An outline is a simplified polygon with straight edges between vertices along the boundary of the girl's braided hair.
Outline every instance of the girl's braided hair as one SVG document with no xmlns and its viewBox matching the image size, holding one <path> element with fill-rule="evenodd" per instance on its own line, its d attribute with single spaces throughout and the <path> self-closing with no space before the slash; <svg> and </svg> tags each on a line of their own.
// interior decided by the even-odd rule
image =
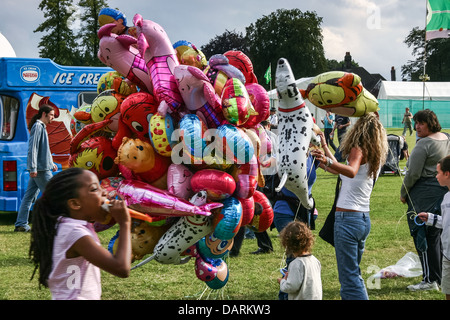
<svg viewBox="0 0 450 320">
<path fill-rule="evenodd" d="M 67 205 L 67 201 L 72 198 L 77 198 L 79 189 L 82 185 L 80 177 L 84 170 L 80 168 L 68 168 L 55 175 L 47 184 L 41 197 L 35 203 L 32 213 L 31 243 L 30 244 L 29 256 L 35 266 L 31 279 L 32 279 L 39 268 L 39 284 L 48 287 L 48 278 L 52 269 L 52 262 L 53 244 L 57 231 L 57 225 L 60 217 L 69 217 L 70 213 Z"/>
</svg>

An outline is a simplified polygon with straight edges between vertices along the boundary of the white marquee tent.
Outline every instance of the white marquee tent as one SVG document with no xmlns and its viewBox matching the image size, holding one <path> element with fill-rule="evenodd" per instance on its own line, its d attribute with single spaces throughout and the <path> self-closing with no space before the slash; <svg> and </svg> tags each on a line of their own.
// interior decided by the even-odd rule
<svg viewBox="0 0 450 320">
<path fill-rule="evenodd" d="M 450 82 L 426 82 L 400 81 L 383 81 L 381 85 L 377 99 L 378 99 L 380 108 L 380 118 L 385 127 L 404 127 L 401 123 L 405 108 L 408 107 L 413 114 L 422 109 L 432 109 L 437 115 L 440 123 L 443 128 L 450 128 Z"/>
<path fill-rule="evenodd" d="M 4 35 L 0 32 L 0 57 L 16 57 L 16 54 L 13 48 L 9 42 Z"/>
</svg>

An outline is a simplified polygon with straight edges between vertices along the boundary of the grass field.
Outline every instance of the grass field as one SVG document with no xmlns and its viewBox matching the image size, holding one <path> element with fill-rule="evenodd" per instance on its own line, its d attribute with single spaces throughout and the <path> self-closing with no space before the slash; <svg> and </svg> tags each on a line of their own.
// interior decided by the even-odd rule
<svg viewBox="0 0 450 320">
<path fill-rule="evenodd" d="M 153 261 L 133 271 L 128 279 L 119 279 L 102 271 L 103 300 L 189 300 L 202 299 L 247 300 L 276 300 L 279 287 L 276 279 L 280 276 L 279 269 L 283 264 L 284 259 L 277 232 L 273 229 L 269 233 L 275 249 L 273 253 L 258 255 L 249 254 L 257 249 L 256 240 L 245 239 L 239 257 L 225 259 L 229 269 L 229 281 L 223 289 L 214 291 L 207 288 L 205 284 L 196 278 L 193 259 L 184 265 L 164 265 Z M 362 277 L 367 281 L 377 270 L 394 264 L 409 251 L 416 252 L 408 230 L 405 216 L 406 208 L 399 200 L 402 177 L 392 175 L 385 175 L 380 177 L 372 194 L 371 213 L 372 230 L 366 243 L 366 249 L 361 264 Z M 37 279 L 30 281 L 33 267 L 28 257 L 30 234 L 13 232 L 16 214 L 0 214 L 0 300 L 37 300 L 50 299 L 49 289 L 39 289 Z M 444 300 L 444 295 L 440 292 L 409 292 L 405 287 L 410 284 L 420 282 L 421 278 L 402 278 L 382 279 L 378 282 L 371 282 L 373 288 L 368 290 L 370 300 Z M 334 249 L 317 236 L 313 254 L 321 261 L 322 269 L 323 300 L 340 300 L 339 286 Z M 317 235 L 332 205 L 336 177 L 319 169 L 317 181 L 312 189 L 319 215 L 314 233 Z M 103 245 L 106 246 L 117 229 L 113 228 L 99 233 Z M 414 145 L 414 135 L 406 138 L 411 151 Z M 389 129 L 388 133 L 401 134 L 402 129 Z M 406 165 L 403 159 L 400 163 L 400 169 Z"/>
</svg>

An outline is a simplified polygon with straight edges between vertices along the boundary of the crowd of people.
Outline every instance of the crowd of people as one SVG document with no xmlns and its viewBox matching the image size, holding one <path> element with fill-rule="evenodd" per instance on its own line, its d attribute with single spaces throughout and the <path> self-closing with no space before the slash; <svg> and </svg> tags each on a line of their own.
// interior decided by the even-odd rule
<svg viewBox="0 0 450 320">
<path fill-rule="evenodd" d="M 53 176 L 57 168 L 52 160 L 45 126 L 55 117 L 55 109 L 45 104 L 31 121 L 27 168 L 30 173 L 30 180 L 19 210 L 14 232 L 31 232 L 30 255 L 35 267 L 33 277 L 37 271 L 40 285 L 50 288 L 53 299 L 101 299 L 100 269 L 120 277 L 128 277 L 131 265 L 131 219 L 124 201 L 113 199 L 105 210 L 106 196 L 95 173 L 79 168 L 68 168 Z M 340 295 L 343 300 L 368 300 L 369 296 L 361 275 L 360 264 L 371 226 L 370 213 L 370 197 L 389 150 L 386 132 L 375 112 L 359 117 L 352 126 L 349 118 L 328 111 L 322 120 L 324 131 L 320 133 L 320 148 L 311 148 L 307 156 L 308 187 L 309 197 L 313 199 L 312 189 L 317 177 L 318 168 L 337 175 L 337 185 L 333 209 L 330 213 L 333 218 L 333 238 L 340 286 Z M 407 107 L 403 116 L 402 155 L 408 162 L 400 193 L 400 202 L 407 204 L 407 221 L 422 267 L 423 276 L 420 283 L 408 286 L 408 290 L 440 290 L 450 299 L 450 136 L 444 133 L 434 112 L 428 109 L 412 114 Z M 297 299 L 322 299 L 321 263 L 313 254 L 315 221 L 317 214 L 315 205 L 307 209 L 292 192 L 285 188 L 275 192 L 279 179 L 276 169 L 278 142 L 276 109 L 271 109 L 269 120 L 261 123 L 271 141 L 272 150 L 260 164 L 266 181 L 265 187 L 259 189 L 270 199 L 274 214 L 273 227 L 278 231 L 286 256 L 282 277 L 278 279 L 280 300 Z M 115 255 L 101 246 L 91 222 L 103 222 L 110 216 L 119 224 L 120 238 Z M 126 19 L 114 10 L 102 10 L 99 19 L 101 24 L 116 23 L 115 33 L 133 34 L 134 29 L 126 27 Z M 271 253 L 274 249 L 269 234 L 265 232 L 254 232 L 259 247 L 253 254 Z M 243 226 L 235 237 L 229 257 L 238 257 L 247 229 Z M 416 143 L 410 155 L 405 136 L 413 133 L 413 123 L 416 134 Z M 80 278 L 69 286 L 67 268 L 74 268 Z M 30 208 L 41 190 L 43 195 L 34 202 L 31 228 L 28 221 Z M 334 143 L 334 133 L 337 133 L 338 147 Z M 417 218 L 424 223 L 417 223 Z"/>
<path fill-rule="evenodd" d="M 51 172 L 55 167 L 50 157 L 45 125 L 51 122 L 54 116 L 53 107 L 43 106 L 30 123 L 30 135 L 28 162 L 31 179 L 15 224 L 15 232 L 31 232 L 30 256 L 39 275 L 39 283 L 51 289 L 53 299 L 101 298 L 100 269 L 121 277 L 127 277 L 130 269 L 130 217 L 123 201 L 111 201 L 109 212 L 104 210 L 106 195 L 96 175 L 89 171 L 77 168 L 69 168 L 53 176 Z M 320 168 L 338 176 L 338 187 L 335 198 L 334 227 L 334 243 L 340 286 L 340 295 L 343 300 L 365 300 L 369 299 L 359 265 L 361 261 L 366 241 L 371 229 L 370 214 L 370 200 L 371 194 L 389 149 L 385 130 L 376 113 L 370 113 L 361 117 L 350 127 L 348 118 L 333 115 L 328 111 L 323 120 L 325 130 L 319 134 L 320 148 L 310 148 L 307 159 L 309 196 L 313 199 L 312 188 L 317 178 L 316 170 Z M 408 225 L 422 266 L 423 275 L 421 283 L 408 286 L 409 291 L 441 289 L 450 300 L 450 142 L 448 134 L 441 132 L 441 127 L 434 112 L 428 109 L 417 112 L 412 118 L 416 135 L 416 144 L 407 160 L 407 169 L 400 192 L 400 201 L 407 204 Z M 314 241 L 311 231 L 315 229 L 316 207 L 305 208 L 294 194 L 285 188 L 275 192 L 279 182 L 276 166 L 277 137 L 271 130 L 274 120 L 261 122 L 272 143 L 272 150 L 261 163 L 266 181 L 265 187 L 260 189 L 270 199 L 274 213 L 273 227 L 277 230 L 286 254 L 286 267 L 282 270 L 284 276 L 278 279 L 280 286 L 279 299 L 322 299 L 321 262 L 312 254 Z M 112 255 L 99 245 L 98 238 L 89 221 L 103 222 L 109 213 L 119 225 L 121 237 L 116 255 Z M 65 267 L 76 263 L 84 280 L 82 286 L 67 287 Z M 259 248 L 253 254 L 273 252 L 270 236 L 265 232 L 254 232 Z M 236 236 L 234 245 L 230 251 L 230 257 L 238 256 L 247 229 L 243 226 Z M 43 194 L 34 204 L 31 229 L 28 223 L 29 211 L 33 200 L 41 190 Z M 332 136 L 337 129 L 339 145 L 334 147 Z M 417 218 L 423 220 L 423 224 L 417 223 Z M 336 154 L 346 160 L 337 159 Z"/>
</svg>

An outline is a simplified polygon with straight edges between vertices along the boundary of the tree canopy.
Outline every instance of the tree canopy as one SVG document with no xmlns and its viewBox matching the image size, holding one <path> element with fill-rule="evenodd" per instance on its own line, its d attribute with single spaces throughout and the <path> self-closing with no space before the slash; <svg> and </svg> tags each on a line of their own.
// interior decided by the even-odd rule
<svg viewBox="0 0 450 320">
<path fill-rule="evenodd" d="M 207 58 L 215 54 L 220 54 L 230 50 L 239 50 L 245 53 L 252 61 L 255 73 L 261 83 L 264 75 L 269 66 L 272 65 L 272 75 L 275 71 L 278 59 L 282 57 L 287 59 L 290 63 L 296 78 L 318 74 L 328 69 L 322 44 L 323 37 L 320 26 L 322 19 L 314 12 L 303 12 L 298 9 L 280 9 L 267 16 L 264 16 L 246 28 L 246 34 L 227 30 L 221 35 L 217 36 L 207 44 L 200 48 Z"/>
<path fill-rule="evenodd" d="M 418 27 L 413 28 L 404 41 L 412 50 L 412 55 L 417 59 L 411 60 L 401 67 L 403 80 L 420 81 L 424 71 L 424 59 L 426 56 L 426 63 L 425 72 L 429 77 L 431 81 L 450 81 L 450 39 L 434 39 L 430 40 L 425 43 L 425 29 L 421 29 Z"/>
</svg>

